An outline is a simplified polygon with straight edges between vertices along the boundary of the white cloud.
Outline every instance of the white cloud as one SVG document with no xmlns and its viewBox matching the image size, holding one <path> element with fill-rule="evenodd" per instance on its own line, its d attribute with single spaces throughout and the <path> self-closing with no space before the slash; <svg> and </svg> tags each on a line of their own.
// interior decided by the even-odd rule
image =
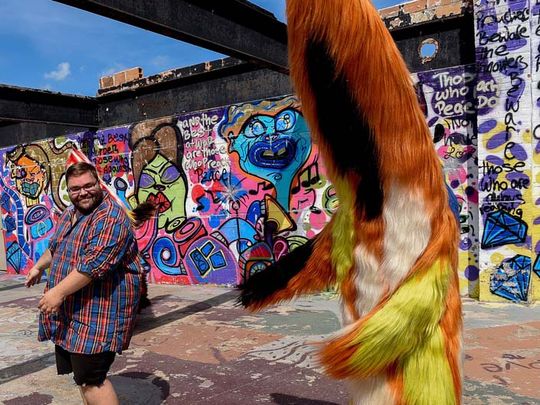
<svg viewBox="0 0 540 405">
<path fill-rule="evenodd" d="M 151 60 L 151 62 L 155 67 L 160 68 L 168 67 L 168 66 L 170 63 L 170 59 L 168 56 L 164 55 L 158 55 Z"/>
<path fill-rule="evenodd" d="M 125 65 L 119 63 L 115 63 L 114 65 L 106 69 L 101 72 L 100 77 L 109 76 L 119 72 L 127 69 Z"/>
<path fill-rule="evenodd" d="M 47 79 L 52 79 L 57 81 L 61 81 L 67 78 L 71 73 L 70 68 L 70 64 L 67 62 L 63 62 L 58 65 L 57 69 L 47 73 L 43 76 Z"/>
</svg>

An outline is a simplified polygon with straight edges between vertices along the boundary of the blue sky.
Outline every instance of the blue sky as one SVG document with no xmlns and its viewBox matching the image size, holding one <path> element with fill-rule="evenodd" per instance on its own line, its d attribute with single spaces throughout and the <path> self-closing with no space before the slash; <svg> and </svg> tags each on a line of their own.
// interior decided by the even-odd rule
<svg viewBox="0 0 540 405">
<path fill-rule="evenodd" d="M 169 69 L 187 66 L 224 57 L 220 54 L 112 20 L 50 0 L 0 0 L 0 83 L 4 84 L 43 89 L 67 93 L 94 96 L 97 92 L 99 77 L 128 68 L 141 66 L 146 77 Z M 270 11 L 281 21 L 285 21 L 285 0 L 253 0 L 252 2 Z M 374 0 L 376 7 L 380 8 L 402 2 L 394 0 Z"/>
</svg>

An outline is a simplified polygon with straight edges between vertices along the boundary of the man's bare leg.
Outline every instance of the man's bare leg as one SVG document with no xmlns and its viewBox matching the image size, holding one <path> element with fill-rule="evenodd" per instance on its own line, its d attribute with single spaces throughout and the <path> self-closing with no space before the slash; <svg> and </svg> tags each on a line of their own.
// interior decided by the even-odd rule
<svg viewBox="0 0 540 405">
<path fill-rule="evenodd" d="M 79 388 L 80 393 L 83 400 L 83 405 L 88 405 L 88 403 L 85 397 L 81 386 L 77 387 Z"/>
<path fill-rule="evenodd" d="M 98 386 L 94 385 L 87 385 L 81 387 L 81 391 L 86 405 L 119 405 L 118 399 L 115 391 L 113 386 L 109 380 L 107 378 L 102 384 Z"/>
</svg>

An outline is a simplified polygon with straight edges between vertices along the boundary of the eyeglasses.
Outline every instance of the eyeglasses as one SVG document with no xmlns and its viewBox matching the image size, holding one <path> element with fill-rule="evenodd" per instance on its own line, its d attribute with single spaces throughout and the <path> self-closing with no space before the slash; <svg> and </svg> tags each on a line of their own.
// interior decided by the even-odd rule
<svg viewBox="0 0 540 405">
<path fill-rule="evenodd" d="M 68 192 L 72 194 L 72 195 L 76 195 L 80 193 L 83 190 L 87 192 L 89 192 L 93 190 L 96 185 L 98 184 L 97 180 L 96 182 L 83 185 L 84 186 L 76 186 L 69 188 L 68 187 Z"/>
</svg>

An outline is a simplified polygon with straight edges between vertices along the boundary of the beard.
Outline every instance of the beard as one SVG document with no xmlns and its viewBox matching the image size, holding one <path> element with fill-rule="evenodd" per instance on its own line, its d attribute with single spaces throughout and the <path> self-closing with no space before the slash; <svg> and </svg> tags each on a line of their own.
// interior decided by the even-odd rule
<svg viewBox="0 0 540 405">
<path fill-rule="evenodd" d="M 103 192 L 100 191 L 95 193 L 89 194 L 83 198 L 76 198 L 70 199 L 74 206 L 78 211 L 84 215 L 90 214 L 103 200 Z"/>
</svg>

